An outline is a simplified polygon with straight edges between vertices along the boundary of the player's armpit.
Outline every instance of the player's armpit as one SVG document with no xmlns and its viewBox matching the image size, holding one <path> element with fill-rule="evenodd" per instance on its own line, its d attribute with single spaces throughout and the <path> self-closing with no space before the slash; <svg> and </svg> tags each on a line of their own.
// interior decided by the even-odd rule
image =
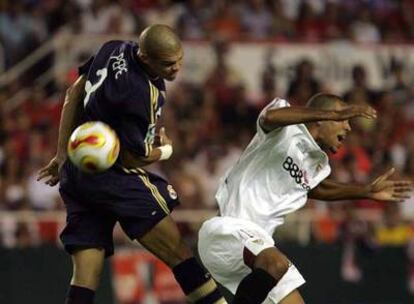
<svg viewBox="0 0 414 304">
<path fill-rule="evenodd" d="M 314 188 L 308 192 L 308 198 L 318 200 L 323 200 L 324 198 L 323 191 L 323 187 L 320 185 L 318 185 L 318 186 Z"/>
</svg>

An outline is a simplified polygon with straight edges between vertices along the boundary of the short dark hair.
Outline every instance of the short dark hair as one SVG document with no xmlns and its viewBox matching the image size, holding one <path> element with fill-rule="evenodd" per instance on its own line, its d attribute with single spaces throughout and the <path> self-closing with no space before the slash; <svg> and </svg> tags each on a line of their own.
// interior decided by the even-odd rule
<svg viewBox="0 0 414 304">
<path fill-rule="evenodd" d="M 342 105 L 343 105 L 347 104 L 342 100 L 342 98 L 338 96 L 333 94 L 323 93 L 319 93 L 317 94 L 312 96 L 308 101 L 306 105 L 307 107 L 320 109 L 324 109 L 326 110 L 334 108 L 338 103 Z"/>
<path fill-rule="evenodd" d="M 139 37 L 138 43 L 141 51 L 149 57 L 153 58 L 157 58 L 160 53 L 169 52 L 175 52 L 179 51 L 182 47 L 179 37 L 175 34 L 174 30 L 168 26 L 163 24 L 155 24 L 150 26 L 149 26 L 143 30 Z"/>
</svg>

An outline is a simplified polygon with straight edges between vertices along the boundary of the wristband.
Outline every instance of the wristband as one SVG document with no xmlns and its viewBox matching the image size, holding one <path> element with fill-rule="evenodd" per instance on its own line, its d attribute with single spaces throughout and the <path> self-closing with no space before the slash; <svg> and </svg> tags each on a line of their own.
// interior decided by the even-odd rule
<svg viewBox="0 0 414 304">
<path fill-rule="evenodd" d="M 161 155 L 159 160 L 165 160 L 170 158 L 173 152 L 173 150 L 172 145 L 168 144 L 159 147 L 157 148 L 161 151 Z"/>
</svg>

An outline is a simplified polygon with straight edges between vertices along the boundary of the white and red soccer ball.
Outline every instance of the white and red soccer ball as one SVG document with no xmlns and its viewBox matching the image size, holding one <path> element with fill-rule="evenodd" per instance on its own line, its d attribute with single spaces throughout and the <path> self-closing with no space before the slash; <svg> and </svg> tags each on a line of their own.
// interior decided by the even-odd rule
<svg viewBox="0 0 414 304">
<path fill-rule="evenodd" d="M 90 173 L 96 173 L 104 171 L 110 168 L 115 162 L 119 154 L 120 145 L 118 137 L 114 130 L 105 123 L 98 121 L 91 121 L 83 124 L 76 128 L 71 135 L 67 146 L 68 156 L 72 163 L 82 171 Z"/>
</svg>

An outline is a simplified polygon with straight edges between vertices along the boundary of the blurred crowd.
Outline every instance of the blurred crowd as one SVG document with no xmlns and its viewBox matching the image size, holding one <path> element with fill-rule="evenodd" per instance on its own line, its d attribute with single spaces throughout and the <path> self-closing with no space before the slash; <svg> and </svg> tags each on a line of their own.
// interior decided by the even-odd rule
<svg viewBox="0 0 414 304">
<path fill-rule="evenodd" d="M 171 88 L 161 122 L 174 142 L 174 155 L 171 160 L 154 165 L 149 168 L 167 177 L 180 195 L 183 209 L 215 209 L 214 194 L 221 176 L 236 161 L 254 133 L 257 116 L 264 105 L 276 96 L 286 97 L 292 105 L 303 105 L 311 95 L 321 91 L 329 92 L 328 79 L 319 79 L 314 72 L 315 67 L 313 61 L 299 58 L 294 74 L 285 90 L 280 90 L 275 65 L 265 60 L 260 75 L 260 93 L 253 96 L 247 91 L 243 75 L 228 64 L 227 54 L 233 40 L 253 41 L 266 40 L 281 42 L 322 42 L 334 40 L 346 40 L 358 43 L 412 43 L 414 38 L 414 0 L 333 1 L 315 0 L 247 0 L 243 1 L 205 0 L 174 1 L 124 0 L 117 1 L 103 0 L 31 0 L 13 1 L 7 0 L 0 3 L 0 41 L 3 48 L 6 67 L 10 67 L 47 39 L 58 32 L 101 34 L 136 33 L 146 25 L 161 21 L 175 27 L 184 40 L 206 40 L 222 38 L 215 46 L 215 65 L 201 84 L 180 81 Z M 368 86 L 369 77 L 363 64 L 352 68 L 352 85 L 344 92 L 330 92 L 342 95 L 349 104 L 369 104 L 379 111 L 377 122 L 359 118 L 352 122 L 353 131 L 342 149 L 330 159 L 333 169 L 332 178 L 345 183 L 366 183 L 392 166 L 397 169 L 393 177 L 414 180 L 414 80 L 409 78 L 403 62 L 394 61 L 387 86 L 377 91 Z M 3 103 L 22 88 L 17 82 L 0 89 L 0 211 L 29 210 L 62 210 L 63 206 L 56 187 L 52 188 L 36 181 L 36 171 L 48 162 L 55 152 L 61 106 L 64 92 L 63 88 L 32 86 L 29 94 L 17 106 L 9 109 Z M 414 238 L 414 197 L 402 204 L 382 204 L 366 200 L 330 203 L 310 202 L 307 207 L 318 215 L 312 226 L 312 241 L 328 243 L 346 241 L 351 254 L 358 243 L 370 247 L 381 245 L 408 245 Z M 1 244 L 26 246 L 38 241 L 55 242 L 59 224 L 48 221 L 38 226 L 37 236 L 33 237 L 34 230 L 23 222 L 3 221 Z M 352 279 L 357 277 L 350 253 L 344 261 L 344 275 Z M 362 218 L 357 211 L 369 209 L 372 216 Z M 182 229 L 192 231 L 193 227 L 186 225 Z"/>
<path fill-rule="evenodd" d="M 5 0 L 0 2 L 0 42 L 4 49 L 6 67 L 11 66 L 30 52 L 33 48 L 49 38 L 58 31 L 69 31 L 73 33 L 100 34 L 131 34 L 139 32 L 145 25 L 161 21 L 175 28 L 183 39 L 200 40 L 221 37 L 231 40 L 257 40 L 313 42 L 321 42 L 343 40 L 350 40 L 360 43 L 403 43 L 412 42 L 414 38 L 414 0 L 268 0 L 193 0 L 183 1 L 161 0 L 75 0 L 68 1 L 59 0 Z"/>
</svg>

